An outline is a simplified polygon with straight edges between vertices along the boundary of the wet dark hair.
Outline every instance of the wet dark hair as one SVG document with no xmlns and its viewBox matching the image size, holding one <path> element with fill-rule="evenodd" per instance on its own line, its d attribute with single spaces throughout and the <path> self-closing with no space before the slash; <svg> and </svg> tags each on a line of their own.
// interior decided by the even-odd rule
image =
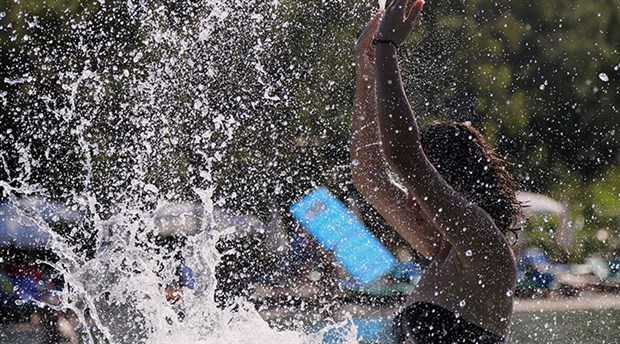
<svg viewBox="0 0 620 344">
<path fill-rule="evenodd" d="M 437 170 L 452 187 L 488 213 L 501 231 L 505 234 L 509 231 L 514 232 L 516 223 L 522 216 L 522 205 L 517 199 L 515 194 L 516 184 L 510 173 L 505 168 L 505 161 L 497 155 L 480 132 L 469 124 L 453 122 L 433 122 L 420 130 L 422 146 L 427 157 Z"/>
</svg>

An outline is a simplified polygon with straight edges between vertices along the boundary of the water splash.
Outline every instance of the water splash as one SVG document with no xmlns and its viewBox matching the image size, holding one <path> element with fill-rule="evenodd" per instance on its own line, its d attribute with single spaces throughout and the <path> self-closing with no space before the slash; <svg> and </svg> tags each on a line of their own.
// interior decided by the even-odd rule
<svg viewBox="0 0 620 344">
<path fill-rule="evenodd" d="M 213 195 L 215 176 L 211 167 L 236 148 L 240 128 L 255 116 L 269 116 L 270 104 L 283 100 L 265 66 L 271 63 L 271 45 L 278 2 L 267 3 L 252 1 L 236 4 L 216 0 L 181 6 L 129 1 L 124 6 L 108 7 L 101 1 L 98 14 L 89 20 L 73 19 L 58 39 L 64 42 L 44 52 L 40 45 L 57 34 L 43 30 L 21 34 L 22 48 L 40 56 L 40 62 L 29 74 L 6 81 L 26 91 L 13 98 L 2 95 L 17 126 L 27 131 L 26 135 L 14 137 L 6 133 L 15 145 L 20 171 L 9 170 L 5 161 L 12 157 L 2 154 L 7 179 L 1 181 L 5 199 L 17 203 L 20 197 L 34 195 L 61 200 L 68 206 L 84 214 L 84 220 L 65 233 L 89 232 L 94 247 L 89 248 L 83 243 L 76 244 L 38 218 L 37 225 L 52 235 L 51 248 L 60 259 L 46 262 L 63 275 L 64 287 L 58 294 L 60 310 L 71 310 L 78 319 L 77 331 L 85 342 L 104 340 L 115 343 L 154 342 L 216 342 L 259 343 L 275 342 L 298 343 L 321 342 L 325 330 L 312 335 L 271 329 L 250 303 L 241 301 L 235 310 L 219 308 L 215 301 L 215 267 L 221 259 L 215 245 L 221 237 L 240 229 L 220 222 L 214 215 L 214 206 L 224 204 Z M 197 231 L 178 252 L 195 272 L 198 286 L 194 291 L 187 290 L 176 305 L 166 301 L 165 288 L 172 280 L 178 263 L 151 239 L 158 231 L 154 211 L 188 199 L 200 205 Z M 72 181 L 63 184 L 33 174 L 33 165 L 47 167 L 59 179 Z"/>
</svg>

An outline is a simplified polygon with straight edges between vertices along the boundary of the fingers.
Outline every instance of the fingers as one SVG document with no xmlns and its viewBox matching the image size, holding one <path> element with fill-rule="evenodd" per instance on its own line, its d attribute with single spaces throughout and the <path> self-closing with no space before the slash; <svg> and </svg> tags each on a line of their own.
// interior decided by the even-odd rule
<svg viewBox="0 0 620 344">
<path fill-rule="evenodd" d="M 378 26 L 385 11 L 383 10 L 379 10 L 379 11 L 371 20 L 369 24 L 370 28 L 370 32 L 372 32 L 371 39 L 374 35 L 374 31 L 375 32 Z"/>
<path fill-rule="evenodd" d="M 358 39 L 356 44 L 363 47 L 369 45 L 371 41 L 374 37 L 375 32 L 378 26 L 384 11 L 380 10 L 369 22 L 363 30 Z"/>
<path fill-rule="evenodd" d="M 406 19 L 407 24 L 412 25 L 414 24 L 416 20 L 419 16 L 422 10 L 425 3 L 425 1 L 423 0 L 416 0 L 416 1 L 412 6 Z"/>
<path fill-rule="evenodd" d="M 408 24 L 413 25 L 421 12 L 425 2 L 424 0 L 415 0 L 407 15 L 407 7 L 409 3 L 409 0 L 393 0 L 388 7 L 386 11 L 392 13 L 390 12 L 395 12 L 402 16 L 403 21 Z"/>
<path fill-rule="evenodd" d="M 386 11 L 395 11 L 398 13 L 402 14 L 403 19 L 404 18 L 407 6 L 409 0 L 393 0 L 388 7 Z"/>
<path fill-rule="evenodd" d="M 383 15 L 384 11 L 385 10 L 379 10 L 373 17 L 370 21 L 367 26 L 370 29 L 368 30 L 374 33 L 374 30 L 378 25 Z"/>
</svg>

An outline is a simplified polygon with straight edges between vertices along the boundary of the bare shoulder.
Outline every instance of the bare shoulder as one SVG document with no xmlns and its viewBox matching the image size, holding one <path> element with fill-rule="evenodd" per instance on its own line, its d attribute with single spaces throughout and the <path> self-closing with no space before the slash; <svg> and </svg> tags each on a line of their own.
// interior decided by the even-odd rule
<svg viewBox="0 0 620 344">
<path fill-rule="evenodd" d="M 463 219 L 460 223 L 456 225 L 452 235 L 456 251 L 461 253 L 459 256 L 463 264 L 471 266 L 492 266 L 506 272 L 512 271 L 516 269 L 515 257 L 511 246 L 505 235 L 486 212 L 477 205 L 471 203 L 462 208 L 463 212 L 461 215 Z"/>
</svg>

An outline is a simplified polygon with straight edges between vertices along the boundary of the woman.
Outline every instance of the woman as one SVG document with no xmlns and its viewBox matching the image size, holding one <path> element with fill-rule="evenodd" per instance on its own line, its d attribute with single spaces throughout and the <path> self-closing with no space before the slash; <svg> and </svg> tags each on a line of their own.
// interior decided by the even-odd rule
<svg viewBox="0 0 620 344">
<path fill-rule="evenodd" d="M 508 335 L 511 321 L 516 268 L 512 249 L 505 236 L 522 212 L 515 195 L 513 180 L 481 134 L 469 125 L 456 123 L 433 123 L 420 131 L 403 89 L 397 59 L 397 47 L 405 41 L 422 9 L 424 1 L 418 0 L 407 11 L 407 0 L 394 0 L 385 11 L 381 11 L 370 21 L 356 44 L 357 75 L 351 153 L 354 184 L 362 194 L 411 246 L 430 260 L 430 264 L 408 300 L 405 309 L 395 318 L 395 333 L 400 343 L 503 343 Z M 406 191 L 392 183 L 389 171 L 396 174 Z"/>
</svg>

